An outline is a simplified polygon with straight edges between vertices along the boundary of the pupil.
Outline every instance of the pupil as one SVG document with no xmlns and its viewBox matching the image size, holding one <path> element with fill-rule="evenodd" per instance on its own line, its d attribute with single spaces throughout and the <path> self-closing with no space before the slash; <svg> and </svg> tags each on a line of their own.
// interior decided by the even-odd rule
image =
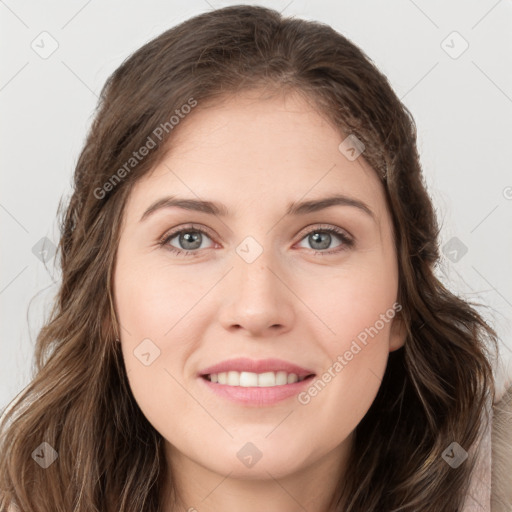
<svg viewBox="0 0 512 512">
<path fill-rule="evenodd" d="M 183 234 L 180 238 L 180 242 L 185 244 L 184 247 L 186 249 L 195 249 L 199 248 L 201 244 L 200 241 L 200 233 L 196 232 L 188 232 Z M 190 243 L 194 245 L 191 247 L 186 245 Z M 199 244 L 197 244 L 198 239 L 199 240 Z M 193 244 L 195 243 L 196 245 Z"/>
<path fill-rule="evenodd" d="M 313 240 L 312 244 L 313 246 L 313 243 L 317 243 L 322 236 L 325 236 L 324 242 L 319 245 L 321 246 L 316 248 L 319 249 L 324 249 L 329 247 L 330 241 L 330 234 L 328 233 L 318 233 L 317 231 L 317 233 L 310 235 Z"/>
</svg>

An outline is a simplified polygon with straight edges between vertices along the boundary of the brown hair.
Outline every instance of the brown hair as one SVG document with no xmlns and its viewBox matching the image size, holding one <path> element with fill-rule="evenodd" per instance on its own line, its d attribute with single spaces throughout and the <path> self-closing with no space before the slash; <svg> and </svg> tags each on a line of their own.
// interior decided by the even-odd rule
<svg viewBox="0 0 512 512">
<path fill-rule="evenodd" d="M 361 50 L 326 24 L 281 16 L 274 10 L 253 6 L 233 6 L 198 15 L 161 34 L 134 53 L 109 78 L 102 91 L 98 109 L 76 167 L 73 192 L 62 219 L 59 253 L 63 276 L 60 291 L 50 317 L 38 336 L 35 353 L 36 375 L 14 402 L 0 425 L 0 488 L 8 500 L 13 497 L 21 511 L 127 512 L 160 510 L 163 485 L 170 477 L 164 458 L 163 439 L 142 414 L 130 390 L 119 346 L 114 339 L 120 334 L 112 299 L 112 277 L 124 206 L 134 183 L 160 161 L 173 139 L 169 116 L 185 112 L 184 105 L 204 105 L 229 99 L 230 94 L 256 87 L 300 93 L 345 135 L 352 134 L 365 144 L 364 157 L 380 176 L 392 217 L 399 268 L 399 301 L 407 331 L 406 345 L 390 354 L 387 369 L 375 401 L 356 429 L 347 478 L 332 499 L 332 510 L 349 512 L 392 511 L 460 511 L 468 487 L 472 458 L 454 470 L 441 455 L 454 440 L 466 450 L 476 442 L 489 398 L 495 399 L 489 340 L 497 351 L 496 333 L 468 302 L 451 293 L 435 276 L 434 267 L 439 258 L 437 220 L 423 180 L 416 144 L 416 127 L 411 114 L 394 93 L 386 78 Z M 58 452 L 58 459 L 43 471 L 31 454 L 44 441 Z M 158 144 L 142 159 L 126 168 L 134 153 L 150 139 Z"/>
</svg>

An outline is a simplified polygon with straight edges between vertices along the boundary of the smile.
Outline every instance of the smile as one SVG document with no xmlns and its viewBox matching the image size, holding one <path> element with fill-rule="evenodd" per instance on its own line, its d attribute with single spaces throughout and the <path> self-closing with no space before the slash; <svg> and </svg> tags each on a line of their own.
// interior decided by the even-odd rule
<svg viewBox="0 0 512 512">
<path fill-rule="evenodd" d="M 213 383 L 217 383 L 222 385 L 246 387 L 268 387 L 281 386 L 302 381 L 313 375 L 299 377 L 296 373 L 289 373 L 284 371 L 257 373 L 244 371 L 240 372 L 236 371 L 222 372 L 209 374 L 202 376 L 207 380 Z"/>
</svg>

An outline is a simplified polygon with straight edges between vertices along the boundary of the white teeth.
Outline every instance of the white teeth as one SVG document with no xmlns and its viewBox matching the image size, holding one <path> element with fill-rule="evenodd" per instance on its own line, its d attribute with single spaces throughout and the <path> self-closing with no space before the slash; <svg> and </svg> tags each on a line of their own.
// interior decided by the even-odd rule
<svg viewBox="0 0 512 512">
<path fill-rule="evenodd" d="M 293 373 L 292 373 L 287 376 L 287 383 L 289 384 L 304 380 L 304 377 L 303 377 L 299 379 L 297 375 Z"/>
<path fill-rule="evenodd" d="M 277 371 L 275 375 L 275 385 L 284 385 L 288 383 L 287 378 L 287 372 L 283 371 Z"/>
<path fill-rule="evenodd" d="M 258 375 L 254 373 L 246 372 L 240 372 L 239 385 L 243 387 L 254 387 L 258 386 Z"/>
<path fill-rule="evenodd" d="M 266 372 L 258 375 L 258 387 L 268 387 L 275 386 L 276 384 L 276 377 L 274 372 Z"/>
<path fill-rule="evenodd" d="M 240 373 L 235 371 L 231 371 L 227 372 L 227 385 L 232 386 L 239 386 L 240 384 Z"/>
<path fill-rule="evenodd" d="M 293 373 L 288 373 L 285 371 L 257 373 L 247 372 L 227 371 L 229 372 L 221 372 L 217 374 L 210 374 L 205 377 L 212 382 L 231 386 L 250 387 L 271 387 L 284 385 L 302 381 L 305 377 L 299 378 L 297 374 Z"/>
</svg>

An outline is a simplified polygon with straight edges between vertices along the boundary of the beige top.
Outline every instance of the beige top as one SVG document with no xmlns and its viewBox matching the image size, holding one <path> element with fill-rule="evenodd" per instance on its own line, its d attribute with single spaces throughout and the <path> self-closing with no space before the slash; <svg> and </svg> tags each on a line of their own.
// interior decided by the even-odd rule
<svg viewBox="0 0 512 512">
<path fill-rule="evenodd" d="M 496 397 L 496 402 L 490 413 L 490 424 L 483 434 L 478 450 L 478 458 L 474 468 L 466 501 L 462 512 L 512 512 L 512 387 L 510 378 L 504 383 L 508 388 L 500 387 Z"/>
<path fill-rule="evenodd" d="M 489 424 L 485 430 L 480 440 L 470 452 L 477 452 L 477 460 L 474 467 L 471 479 L 470 486 L 462 512 L 491 512 L 491 474 L 492 460 L 491 437 L 493 412 L 491 408 Z"/>
</svg>

